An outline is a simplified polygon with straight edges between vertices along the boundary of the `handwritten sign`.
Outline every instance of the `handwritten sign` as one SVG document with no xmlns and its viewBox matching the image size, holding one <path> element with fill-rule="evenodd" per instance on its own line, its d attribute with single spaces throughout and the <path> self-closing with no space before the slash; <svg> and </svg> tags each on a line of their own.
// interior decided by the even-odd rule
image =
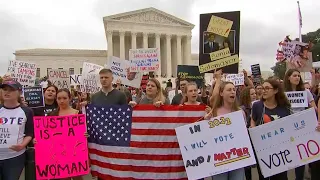
<svg viewBox="0 0 320 180">
<path fill-rule="evenodd" d="M 82 80 L 81 88 L 81 92 L 90 93 L 95 93 L 99 91 L 101 87 L 101 86 L 99 78 L 99 71 L 104 68 L 103 67 L 92 63 L 84 62 L 83 65 L 83 69 L 81 78 Z"/>
<path fill-rule="evenodd" d="M 80 115 L 60 116 L 56 116 L 34 117 L 35 139 L 37 140 L 35 156 L 36 166 L 36 175 L 37 179 L 57 179 L 88 174 L 90 170 L 88 159 L 88 151 L 87 140 L 84 134 L 86 131 L 86 119 L 84 114 L 78 114 Z"/>
<path fill-rule="evenodd" d="M 14 60 L 10 60 L 7 72 L 9 73 L 13 80 L 19 82 L 22 86 L 26 87 L 29 86 L 33 86 L 35 85 L 36 73 L 36 64 L 34 63 L 25 62 L 21 61 Z"/>
<path fill-rule="evenodd" d="M 28 103 L 28 107 L 32 108 L 43 107 L 44 107 L 44 103 L 43 92 L 42 87 L 28 87 L 23 89 L 24 97 L 27 103 Z"/>
<path fill-rule="evenodd" d="M 125 85 L 137 88 L 140 88 L 140 85 L 142 77 L 142 73 L 138 72 L 131 72 L 130 69 L 130 62 L 127 60 L 122 60 L 119 58 L 115 57 L 111 57 L 109 60 L 107 65 L 106 66 L 112 70 L 114 78 L 113 82 L 116 83 L 117 80 L 120 79 L 122 84 Z"/>
<path fill-rule="evenodd" d="M 288 92 L 285 92 L 286 95 L 291 105 L 291 107 L 295 108 L 298 107 L 308 107 L 307 92 L 305 91 L 292 91 Z"/>
<path fill-rule="evenodd" d="M 317 121 L 315 110 L 313 108 L 279 119 L 278 120 L 249 129 L 251 138 L 258 160 L 263 176 L 266 178 L 279 173 L 316 161 L 320 160 L 320 133 L 316 131 Z"/>
<path fill-rule="evenodd" d="M 228 48 L 226 48 L 224 49 L 210 53 L 210 57 L 211 61 L 212 61 L 223 58 L 231 56 L 230 51 L 230 49 Z"/>
<path fill-rule="evenodd" d="M 240 74 L 227 74 L 226 77 L 226 81 L 231 82 L 236 86 L 244 85 L 244 74 L 242 73 L 238 73 Z"/>
<path fill-rule="evenodd" d="M 239 60 L 238 55 L 235 55 L 221 59 L 208 63 L 200 65 L 199 68 L 200 73 L 202 73 L 217 69 L 228 66 L 239 63 Z"/>
<path fill-rule="evenodd" d="M 15 124 L 5 124 L 9 121 L 6 119 L 2 119 L 1 117 L 0 122 L 1 120 L 0 129 L 0 148 L 8 148 L 12 146 L 13 145 L 17 145 L 18 141 L 19 130 L 19 126 Z"/>
<path fill-rule="evenodd" d="M 70 85 L 77 86 L 77 85 L 81 85 L 82 80 L 81 77 L 83 75 L 79 74 L 73 74 L 75 75 L 70 75 Z"/>
<path fill-rule="evenodd" d="M 59 89 L 67 88 L 68 90 L 70 86 L 69 73 L 67 70 L 57 69 L 51 69 L 49 70 L 48 71 L 48 79 Z"/>
<path fill-rule="evenodd" d="M 130 49 L 129 52 L 130 67 L 130 71 L 133 72 L 150 72 L 157 71 L 160 67 L 160 60 L 159 62 L 160 53 L 159 48 L 149 48 L 147 49 Z"/>
<path fill-rule="evenodd" d="M 212 15 L 207 29 L 208 32 L 211 32 L 224 37 L 228 37 L 229 34 L 232 26 L 233 25 L 233 21 L 216 16 Z"/>
<path fill-rule="evenodd" d="M 179 127 L 175 129 L 186 170 L 189 179 L 194 180 L 230 171 L 255 164 L 255 157 L 251 145 L 242 111 L 238 111 L 210 119 Z"/>
</svg>

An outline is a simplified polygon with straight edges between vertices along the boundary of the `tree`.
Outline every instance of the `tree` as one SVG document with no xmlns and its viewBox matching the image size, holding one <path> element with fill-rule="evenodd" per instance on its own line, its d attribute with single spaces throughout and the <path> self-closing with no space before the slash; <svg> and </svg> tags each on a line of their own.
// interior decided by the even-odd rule
<svg viewBox="0 0 320 180">
<path fill-rule="evenodd" d="M 278 77 L 283 80 L 284 76 L 286 72 L 286 62 L 277 62 L 274 67 L 270 68 L 273 70 L 274 75 Z"/>
<path fill-rule="evenodd" d="M 309 32 L 306 34 L 302 35 L 302 38 L 303 42 L 308 43 L 310 42 L 314 44 L 313 45 L 311 49 L 311 51 L 313 55 L 313 61 L 315 62 L 320 61 L 320 29 L 317 30 L 313 32 Z"/>
</svg>

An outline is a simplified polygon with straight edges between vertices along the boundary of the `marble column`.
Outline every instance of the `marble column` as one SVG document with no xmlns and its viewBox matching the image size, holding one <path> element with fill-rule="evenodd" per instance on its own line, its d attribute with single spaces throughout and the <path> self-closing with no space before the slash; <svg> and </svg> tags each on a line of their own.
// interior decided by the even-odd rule
<svg viewBox="0 0 320 180">
<path fill-rule="evenodd" d="M 166 72 L 167 78 L 171 78 L 172 74 L 171 58 L 171 36 L 173 35 L 167 34 L 166 35 L 166 68 L 167 66 Z"/>
<path fill-rule="evenodd" d="M 161 62 L 162 62 L 161 59 L 161 50 L 160 46 L 161 48 L 160 43 L 160 36 L 162 35 L 158 34 L 155 34 L 156 40 L 155 39 L 156 45 L 155 47 L 159 49 L 159 66 L 160 64 L 158 71 L 156 73 L 160 78 L 161 75 L 161 65 L 162 67 Z"/>
<path fill-rule="evenodd" d="M 120 59 L 125 60 L 125 32 L 119 32 L 120 38 Z"/>
<path fill-rule="evenodd" d="M 113 32 L 111 31 L 107 31 L 107 40 L 108 48 L 107 52 L 108 54 L 108 58 L 112 56 L 113 56 Z"/>
<path fill-rule="evenodd" d="M 143 47 L 144 49 L 148 48 L 148 33 L 144 32 L 143 33 Z"/>
<path fill-rule="evenodd" d="M 186 38 L 186 56 L 185 54 L 186 59 L 185 61 L 186 65 L 191 65 L 191 40 L 192 36 L 191 35 L 187 35 Z"/>
<path fill-rule="evenodd" d="M 177 65 L 182 65 L 182 55 L 181 40 L 181 36 L 179 35 L 178 34 L 176 38 L 177 44 Z"/>
<path fill-rule="evenodd" d="M 131 49 L 136 49 L 136 41 L 137 33 L 135 32 L 131 32 Z"/>
</svg>

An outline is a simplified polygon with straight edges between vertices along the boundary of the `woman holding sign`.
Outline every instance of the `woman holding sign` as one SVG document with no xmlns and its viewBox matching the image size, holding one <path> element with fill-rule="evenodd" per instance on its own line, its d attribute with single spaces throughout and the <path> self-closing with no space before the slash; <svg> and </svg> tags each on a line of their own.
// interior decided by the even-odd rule
<svg viewBox="0 0 320 180">
<path fill-rule="evenodd" d="M 26 147 L 32 139 L 34 135 L 33 124 L 33 113 L 31 109 L 20 104 L 18 100 L 19 99 L 22 88 L 20 83 L 11 80 L 9 81 L 4 81 L 0 86 L 2 90 L 3 105 L 0 106 L 0 120 L 1 126 L 0 130 L 1 135 L 0 144 L 0 180 L 18 180 L 24 167 L 25 159 L 25 155 Z"/>
</svg>

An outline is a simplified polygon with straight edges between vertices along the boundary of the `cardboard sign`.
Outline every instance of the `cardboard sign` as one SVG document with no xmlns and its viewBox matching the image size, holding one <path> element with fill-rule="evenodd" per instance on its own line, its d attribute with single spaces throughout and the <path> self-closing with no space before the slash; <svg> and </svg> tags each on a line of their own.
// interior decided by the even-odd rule
<svg viewBox="0 0 320 180">
<path fill-rule="evenodd" d="M 285 92 L 286 95 L 290 103 L 292 108 L 303 107 L 308 107 L 309 105 L 309 103 L 307 97 L 307 92 L 305 91 L 292 91 L 288 92 Z"/>
<path fill-rule="evenodd" d="M 160 62 L 159 58 L 160 56 L 160 52 L 159 48 L 149 48 L 147 49 L 130 49 L 129 52 L 130 68 L 130 72 L 150 72 L 157 71 L 160 67 Z"/>
<path fill-rule="evenodd" d="M 193 81 L 198 84 L 197 85 L 198 87 L 202 87 L 204 79 L 204 75 L 202 74 L 200 74 L 198 66 L 180 65 L 178 65 L 177 68 L 177 77 L 184 79 L 186 79 L 190 81 Z"/>
<path fill-rule="evenodd" d="M 104 68 L 102 66 L 91 63 L 85 62 L 83 64 L 82 77 L 81 75 L 82 82 L 80 82 L 81 84 L 81 92 L 90 93 L 95 93 L 99 91 L 101 87 L 99 75 L 99 71 Z"/>
<path fill-rule="evenodd" d="M 70 75 L 70 85 L 77 86 L 77 85 L 81 85 L 82 79 L 81 80 L 82 75 L 80 74 L 73 74 L 75 75 Z"/>
<path fill-rule="evenodd" d="M 26 62 L 14 60 L 10 60 L 9 63 L 7 72 L 8 72 L 13 80 L 18 82 L 24 87 L 31 87 L 35 85 L 36 73 L 37 68 L 35 63 Z"/>
<path fill-rule="evenodd" d="M 244 74 L 242 73 L 238 73 L 240 74 L 227 74 L 226 77 L 226 81 L 231 82 L 236 86 L 244 85 Z"/>
<path fill-rule="evenodd" d="M 265 124 L 249 129 L 250 135 L 258 160 L 263 176 L 266 178 L 279 173 L 316 161 L 320 160 L 320 132 L 316 132 L 317 120 L 315 110 L 312 108 Z"/>
<path fill-rule="evenodd" d="M 252 76 L 261 76 L 260 64 L 253 64 L 255 65 L 251 65 L 251 70 Z"/>
<path fill-rule="evenodd" d="M 69 72 L 67 70 L 59 69 L 52 69 L 48 70 L 48 79 L 59 89 L 67 88 L 68 90 L 70 87 Z"/>
<path fill-rule="evenodd" d="M 43 107 L 45 106 L 43 92 L 42 87 L 26 87 L 28 88 L 24 88 L 23 91 L 24 97 L 27 103 L 28 103 L 28 107 L 33 108 Z"/>
<path fill-rule="evenodd" d="M 131 86 L 136 88 L 140 88 L 140 85 L 142 77 L 142 73 L 138 72 L 131 72 L 130 69 L 130 62 L 127 60 L 121 60 L 120 58 L 116 57 L 110 57 L 109 61 L 108 62 L 107 67 L 112 70 L 114 79 L 113 81 L 115 84 L 117 80 L 120 79 L 122 84 L 124 85 Z"/>
<path fill-rule="evenodd" d="M 221 116 L 176 128 L 176 133 L 187 174 L 189 180 L 194 180 L 219 174 L 255 164 L 256 163 L 254 154 L 251 145 L 242 111 L 238 111 Z"/>
<path fill-rule="evenodd" d="M 0 130 L 0 148 L 8 148 L 12 146 L 13 145 L 18 145 L 19 125 L 15 124 L 4 124 L 7 122 L 3 122 L 7 120 L 5 120 L 1 119 Z"/>
<path fill-rule="evenodd" d="M 36 175 L 37 179 L 57 179 L 88 174 L 90 170 L 88 158 L 88 153 L 87 138 L 83 135 L 86 131 L 86 118 L 84 114 L 78 114 L 80 115 L 60 116 L 56 116 L 34 117 L 35 138 L 37 141 L 35 154 L 36 170 Z"/>
<path fill-rule="evenodd" d="M 205 64 L 200 65 L 199 68 L 200 73 L 208 72 L 214 70 L 224 67 L 239 63 L 239 60 L 238 55 L 234 55 L 229 57 L 221 59 Z"/>
<path fill-rule="evenodd" d="M 228 37 L 229 34 L 233 23 L 233 21 L 216 16 L 212 15 L 208 26 L 207 31 L 210 32 L 226 37 Z"/>
</svg>

